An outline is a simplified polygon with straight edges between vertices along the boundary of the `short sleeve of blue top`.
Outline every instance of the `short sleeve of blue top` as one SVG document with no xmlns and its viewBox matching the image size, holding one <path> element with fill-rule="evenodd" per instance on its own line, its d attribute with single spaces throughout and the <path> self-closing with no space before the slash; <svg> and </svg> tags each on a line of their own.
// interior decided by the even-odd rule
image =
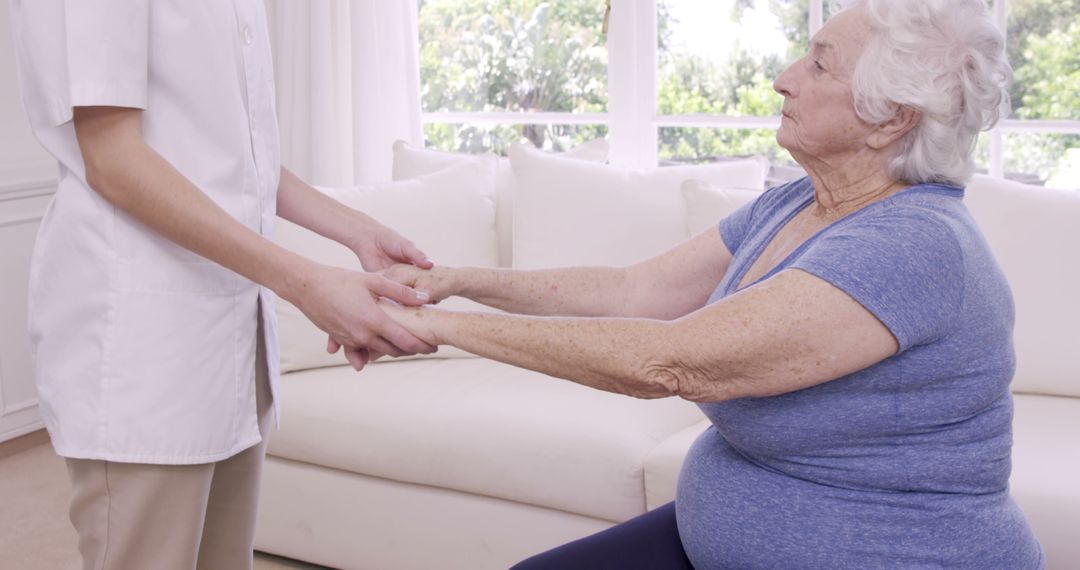
<svg viewBox="0 0 1080 570">
<path fill-rule="evenodd" d="M 963 189 L 940 185 L 915 185 L 839 220 L 809 239 L 762 279 L 786 270 L 804 271 L 825 280 L 850 295 L 888 327 L 899 343 L 899 353 L 862 371 L 803 390 L 772 397 L 746 398 L 700 406 L 713 424 L 691 447 L 680 477 L 676 504 L 680 533 L 690 559 L 699 570 L 726 568 L 920 568 L 1035 569 L 1044 566 L 1041 548 L 1007 489 L 1010 469 L 1012 402 L 1008 386 L 1016 366 L 1012 344 L 1013 306 L 1008 284 L 962 200 Z M 734 258 L 709 302 L 720 302 L 732 293 L 756 258 L 783 225 L 813 200 L 813 184 L 806 178 L 770 190 L 720 222 L 720 234 Z"/>
</svg>

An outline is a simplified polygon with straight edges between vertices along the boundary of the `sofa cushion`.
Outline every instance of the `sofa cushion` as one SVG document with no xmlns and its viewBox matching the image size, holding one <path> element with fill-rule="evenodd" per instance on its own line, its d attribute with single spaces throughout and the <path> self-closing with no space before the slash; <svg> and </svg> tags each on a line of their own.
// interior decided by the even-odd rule
<svg viewBox="0 0 1080 570">
<path fill-rule="evenodd" d="M 480 155 L 448 152 L 414 147 L 403 141 L 396 141 L 393 147 L 394 153 L 392 176 L 395 181 L 409 179 L 433 173 L 453 165 L 496 156 L 492 154 Z M 495 181 L 496 209 L 496 225 L 499 238 L 499 265 L 505 267 L 512 266 L 512 220 L 514 189 L 514 180 L 513 171 L 508 158 L 498 156 L 497 161 Z M 558 155 L 563 157 L 599 163 L 607 162 L 609 151 L 608 141 L 601 139 L 585 142 Z"/>
<path fill-rule="evenodd" d="M 656 445 L 703 417 L 695 405 L 679 399 L 639 400 L 596 390 L 485 359 L 452 359 L 379 362 L 368 366 L 359 376 L 346 366 L 289 373 L 281 381 L 282 427 L 270 440 L 270 455 L 394 480 L 434 486 L 507 499 L 613 521 L 622 521 L 645 511 L 643 464 Z"/>
<path fill-rule="evenodd" d="M 269 456 L 263 470 L 256 534 L 255 549 L 332 568 L 378 570 L 505 570 L 526 557 L 611 527 L 611 522 L 548 508 L 425 485 L 417 485 Z M 287 567 L 316 570 L 307 565 Z"/>
<path fill-rule="evenodd" d="M 514 215 L 513 267 L 521 269 L 582 265 L 628 265 L 663 252 L 688 239 L 684 201 L 679 189 L 684 180 L 697 179 L 716 184 L 757 189 L 762 188 L 767 164 L 764 160 L 751 159 L 705 165 L 664 167 L 645 171 L 632 171 L 548 155 L 525 145 L 516 145 L 509 150 L 516 183 Z"/>
<path fill-rule="evenodd" d="M 687 216 L 686 224 L 689 235 L 696 235 L 709 228 L 718 228 L 720 221 L 743 205 L 759 197 L 763 191 L 714 185 L 702 180 L 691 179 L 684 182 L 681 186 L 681 191 L 685 204 Z"/>
<path fill-rule="evenodd" d="M 370 186 L 319 189 L 347 206 L 362 211 L 412 240 L 436 263 L 441 265 L 495 267 L 498 262 L 493 189 L 494 159 L 484 159 L 462 164 L 413 180 Z M 332 355 L 326 352 L 326 334 L 313 325 L 297 308 L 282 299 L 277 305 L 281 353 L 282 372 L 318 367 L 348 364 L 342 351 Z M 358 270 L 362 269 L 355 255 L 347 248 L 297 225 L 279 219 L 274 238 L 276 243 L 305 257 L 324 264 Z M 483 306 L 463 298 L 451 298 L 440 305 L 461 310 L 486 310 Z M 452 347 L 441 347 L 437 353 L 410 357 L 472 357 L 467 353 Z"/>
<path fill-rule="evenodd" d="M 965 202 L 979 225 L 1007 277 L 1014 296 L 1016 311 L 1015 343 L 1017 359 L 1017 369 L 1013 387 L 1014 392 L 1066 395 L 1080 397 L 1080 357 L 1076 351 L 1080 337 L 1075 330 L 1080 318 L 1080 303 L 1075 300 L 1080 287 L 1080 263 L 1076 262 L 1080 240 L 1080 192 L 1048 189 L 977 175 L 967 188 Z"/>
<path fill-rule="evenodd" d="M 674 500 L 676 495 L 676 488 L 680 471 L 686 455 L 691 445 L 711 424 L 706 418 L 676 433 L 658 445 L 648 456 L 645 463 L 645 489 L 647 509 L 651 510 Z"/>
<path fill-rule="evenodd" d="M 1026 515 L 1046 552 L 1048 569 L 1066 568 L 1080 560 L 1080 460 L 1077 441 L 1080 436 L 1080 398 L 1016 394 L 1014 398 L 1015 408 L 1014 427 L 1013 471 L 1010 480 L 1010 492 Z"/>
</svg>

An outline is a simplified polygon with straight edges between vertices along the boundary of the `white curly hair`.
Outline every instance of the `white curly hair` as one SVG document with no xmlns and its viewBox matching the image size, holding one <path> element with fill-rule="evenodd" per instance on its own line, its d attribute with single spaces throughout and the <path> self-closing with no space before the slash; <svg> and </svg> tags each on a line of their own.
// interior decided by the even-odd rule
<svg viewBox="0 0 1080 570">
<path fill-rule="evenodd" d="M 891 176 L 911 184 L 933 182 L 962 186 L 969 180 L 975 168 L 973 154 L 979 132 L 990 128 L 1009 111 L 1009 88 L 1013 72 L 1007 60 L 1004 37 L 989 15 L 984 0 L 848 0 L 836 3 L 840 9 L 863 9 L 872 33 L 855 67 L 852 88 L 857 116 L 871 124 L 880 124 L 894 117 L 900 104 L 921 111 L 921 120 L 902 140 L 888 167 Z"/>
</svg>

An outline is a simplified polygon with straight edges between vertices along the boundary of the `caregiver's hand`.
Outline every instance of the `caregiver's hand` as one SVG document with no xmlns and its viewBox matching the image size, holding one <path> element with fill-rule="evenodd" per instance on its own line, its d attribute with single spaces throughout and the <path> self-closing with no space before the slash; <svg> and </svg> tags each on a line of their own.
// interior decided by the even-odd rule
<svg viewBox="0 0 1080 570">
<path fill-rule="evenodd" d="M 406 264 L 396 264 L 384 270 L 380 273 L 390 280 L 428 294 L 430 298 L 429 302 L 434 304 L 448 297 L 461 294 L 453 279 L 454 269 L 445 267 L 438 267 L 426 269 Z"/>
<path fill-rule="evenodd" d="M 409 267 L 431 268 L 434 264 L 409 240 L 370 217 L 365 216 L 360 230 L 352 232 L 353 239 L 347 246 L 352 250 L 366 270 L 372 272 L 381 271 L 396 264 L 404 264 Z M 373 349 L 344 345 L 345 357 L 358 372 L 368 363 L 375 360 L 386 354 L 397 356 L 414 353 L 393 354 Z M 331 334 L 328 338 L 327 351 L 333 355 L 342 345 Z"/>
<path fill-rule="evenodd" d="M 362 369 L 367 362 L 381 354 L 396 356 L 435 352 L 435 347 L 412 334 L 385 314 L 375 302 L 381 296 L 405 305 L 420 305 L 427 301 L 427 296 L 376 274 L 357 272 L 313 263 L 311 271 L 299 277 L 288 300 L 296 306 L 317 326 L 329 334 L 328 351 L 335 352 L 341 346 L 346 347 L 346 357 L 356 370 Z"/>
<path fill-rule="evenodd" d="M 366 271 L 373 272 L 382 271 L 396 264 L 406 264 L 425 269 L 433 268 L 433 263 L 411 241 L 366 215 L 364 223 L 357 225 L 351 236 L 350 243 L 346 244 L 355 254 Z"/>
</svg>

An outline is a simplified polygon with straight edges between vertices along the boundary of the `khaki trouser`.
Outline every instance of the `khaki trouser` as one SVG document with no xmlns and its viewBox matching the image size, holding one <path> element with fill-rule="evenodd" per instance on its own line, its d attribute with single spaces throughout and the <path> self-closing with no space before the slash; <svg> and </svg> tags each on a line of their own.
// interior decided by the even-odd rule
<svg viewBox="0 0 1080 570">
<path fill-rule="evenodd" d="M 121 463 L 96 460 L 66 459 L 72 485 L 70 517 L 78 535 L 84 570 L 240 570 L 252 568 L 255 519 L 272 404 L 268 381 L 265 349 L 260 325 L 256 361 L 257 405 L 262 443 L 217 463 L 190 465 L 160 465 Z"/>
</svg>

